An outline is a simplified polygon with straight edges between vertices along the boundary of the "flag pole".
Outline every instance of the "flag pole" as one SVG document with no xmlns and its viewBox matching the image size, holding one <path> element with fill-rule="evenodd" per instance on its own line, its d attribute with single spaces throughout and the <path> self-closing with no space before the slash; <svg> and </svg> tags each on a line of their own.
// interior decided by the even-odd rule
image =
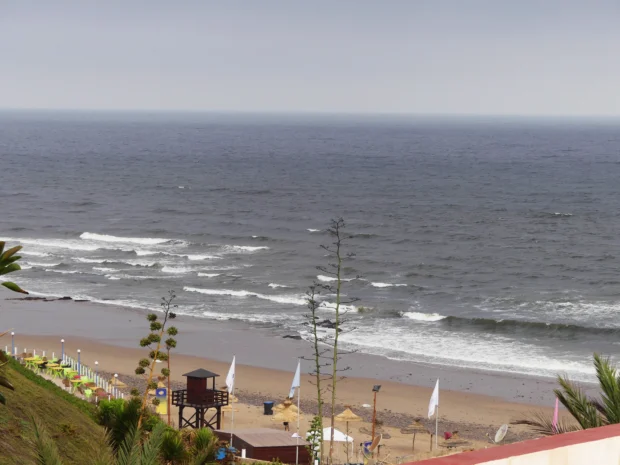
<svg viewBox="0 0 620 465">
<path fill-rule="evenodd" d="M 298 393 L 297 406 L 298 410 L 297 415 L 298 413 L 297 424 L 297 428 L 296 449 L 296 465 L 298 465 L 299 455 L 299 442 L 300 420 L 300 414 L 301 416 L 300 407 L 301 383 L 300 381 L 298 388 Z M 300 359 L 298 359 L 298 367 L 300 364 Z"/>
<path fill-rule="evenodd" d="M 435 440 L 436 450 L 438 446 L 438 422 L 439 410 L 439 406 L 437 403 L 436 410 L 436 427 Z"/>
</svg>

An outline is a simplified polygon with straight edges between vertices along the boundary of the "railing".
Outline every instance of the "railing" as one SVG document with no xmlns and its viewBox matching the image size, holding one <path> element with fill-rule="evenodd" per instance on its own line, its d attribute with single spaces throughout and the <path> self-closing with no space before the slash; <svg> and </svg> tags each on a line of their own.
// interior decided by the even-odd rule
<svg viewBox="0 0 620 465">
<path fill-rule="evenodd" d="M 208 390 L 198 393 L 193 392 L 188 396 L 188 390 L 176 390 L 172 392 L 172 404 L 179 406 L 198 406 L 202 407 L 207 406 L 211 407 L 228 405 L 229 401 L 229 395 L 227 391 Z"/>
</svg>

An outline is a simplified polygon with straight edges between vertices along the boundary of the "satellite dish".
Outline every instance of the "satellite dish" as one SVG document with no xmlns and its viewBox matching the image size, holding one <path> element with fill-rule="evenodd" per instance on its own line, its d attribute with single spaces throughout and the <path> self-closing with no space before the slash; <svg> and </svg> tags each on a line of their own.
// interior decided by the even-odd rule
<svg viewBox="0 0 620 465">
<path fill-rule="evenodd" d="M 376 435 L 371 444 L 366 447 L 362 447 L 362 453 L 365 458 L 370 461 L 374 452 L 378 447 L 381 441 L 382 437 L 382 435 Z"/>
<path fill-rule="evenodd" d="M 508 430 L 508 426 L 507 424 L 503 424 L 498 430 L 496 433 L 494 440 L 495 443 L 499 443 L 504 439 L 506 435 Z"/>
</svg>

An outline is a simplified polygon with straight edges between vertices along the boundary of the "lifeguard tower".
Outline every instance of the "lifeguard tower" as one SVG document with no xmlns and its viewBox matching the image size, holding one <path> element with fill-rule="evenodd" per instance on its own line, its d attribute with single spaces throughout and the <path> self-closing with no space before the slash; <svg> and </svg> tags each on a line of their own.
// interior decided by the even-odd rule
<svg viewBox="0 0 620 465">
<path fill-rule="evenodd" d="M 183 376 L 187 377 L 187 389 L 172 391 L 172 404 L 179 407 L 179 420 L 178 425 L 180 429 L 188 426 L 194 428 L 208 427 L 214 430 L 221 428 L 221 408 L 229 404 L 229 395 L 227 391 L 215 390 L 215 379 L 219 375 L 201 368 L 185 374 Z M 194 409 L 193 415 L 185 419 L 184 411 L 186 407 Z M 208 420 L 207 411 L 211 408 L 216 410 Z"/>
</svg>

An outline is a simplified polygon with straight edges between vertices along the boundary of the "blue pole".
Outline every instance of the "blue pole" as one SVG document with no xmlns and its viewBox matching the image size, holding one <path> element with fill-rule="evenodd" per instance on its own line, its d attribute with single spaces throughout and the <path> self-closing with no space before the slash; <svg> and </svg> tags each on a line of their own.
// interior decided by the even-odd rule
<svg viewBox="0 0 620 465">
<path fill-rule="evenodd" d="M 12 349 L 11 353 L 14 357 L 16 355 L 15 352 L 15 344 L 14 337 L 15 333 L 13 332 L 11 332 L 12 342 Z"/>
<path fill-rule="evenodd" d="M 61 359 L 64 363 L 64 341 L 65 343 L 64 339 L 61 339 L 61 344 L 62 348 L 61 353 Z"/>
<path fill-rule="evenodd" d="M 78 374 L 81 374 L 80 367 L 81 369 L 81 365 L 80 361 L 81 357 L 81 353 L 80 349 L 77 350 L 78 354 L 78 359 L 77 368 Z"/>
</svg>

